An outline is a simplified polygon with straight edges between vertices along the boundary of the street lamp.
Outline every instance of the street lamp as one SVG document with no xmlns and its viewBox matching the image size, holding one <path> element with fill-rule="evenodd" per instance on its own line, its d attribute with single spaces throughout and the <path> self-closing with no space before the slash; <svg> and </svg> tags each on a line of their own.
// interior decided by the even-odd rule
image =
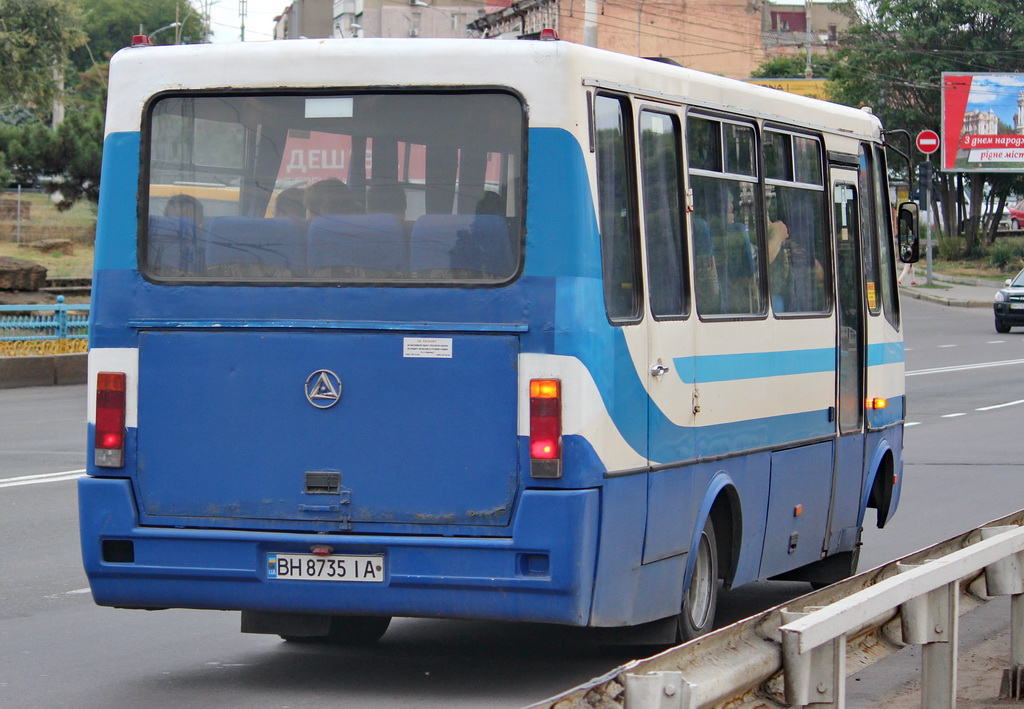
<svg viewBox="0 0 1024 709">
<path fill-rule="evenodd" d="M 182 26 L 183 22 L 177 21 L 171 23 L 152 32 L 148 36 L 151 40 L 160 32 L 167 29 L 174 28 Z M 140 26 L 140 34 L 143 34 L 141 24 Z"/>
</svg>

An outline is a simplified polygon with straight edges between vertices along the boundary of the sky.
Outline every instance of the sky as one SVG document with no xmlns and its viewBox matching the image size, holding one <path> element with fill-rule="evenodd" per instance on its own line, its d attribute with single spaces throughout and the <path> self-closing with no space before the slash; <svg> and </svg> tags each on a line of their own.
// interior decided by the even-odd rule
<svg viewBox="0 0 1024 709">
<path fill-rule="evenodd" d="M 245 41 L 272 40 L 274 23 L 274 17 L 279 16 L 292 0 L 248 0 L 245 24 Z M 210 4 L 211 27 L 214 42 L 230 42 L 239 40 L 240 34 L 239 0 L 213 0 Z"/>
<path fill-rule="evenodd" d="M 1013 117 L 1017 109 L 1017 99 L 1024 87 L 1024 75 L 1018 74 L 991 74 L 989 75 L 975 75 L 971 83 L 971 89 L 967 109 L 971 110 L 992 111 L 1006 124 L 1013 126 Z"/>
</svg>

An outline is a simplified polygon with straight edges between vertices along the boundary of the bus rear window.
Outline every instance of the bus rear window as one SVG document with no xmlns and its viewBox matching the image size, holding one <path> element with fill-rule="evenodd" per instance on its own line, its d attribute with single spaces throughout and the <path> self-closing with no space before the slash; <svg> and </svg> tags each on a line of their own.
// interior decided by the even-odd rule
<svg viewBox="0 0 1024 709">
<path fill-rule="evenodd" d="M 146 125 L 143 200 L 140 222 L 140 268 L 151 279 L 171 282 L 277 284 L 302 282 L 403 284 L 456 283 L 498 284 L 510 280 L 519 269 L 523 216 L 524 109 L 517 96 L 495 91 L 418 93 L 164 95 L 151 102 Z"/>
</svg>

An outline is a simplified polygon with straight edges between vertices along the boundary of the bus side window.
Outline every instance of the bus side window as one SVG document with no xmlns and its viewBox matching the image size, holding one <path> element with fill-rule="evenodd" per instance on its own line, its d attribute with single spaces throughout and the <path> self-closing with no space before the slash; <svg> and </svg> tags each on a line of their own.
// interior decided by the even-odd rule
<svg viewBox="0 0 1024 709">
<path fill-rule="evenodd" d="M 689 313 L 687 252 L 682 227 L 682 220 L 680 134 L 678 119 L 673 115 L 644 111 L 640 115 L 641 178 L 642 184 L 644 230 L 646 239 L 650 305 L 653 315 L 662 317 L 685 316 Z"/>
<path fill-rule="evenodd" d="M 756 315 L 764 312 L 758 242 L 757 171 L 754 159 L 755 139 L 752 126 L 691 116 L 687 122 L 687 137 L 690 183 L 694 196 L 694 248 L 697 260 L 695 275 L 698 312 L 702 315 Z M 710 231 L 711 257 L 699 231 L 706 224 Z M 712 260 L 716 269 L 712 279 L 701 266 Z"/>
<path fill-rule="evenodd" d="M 777 314 L 829 313 L 831 309 L 829 266 L 830 262 L 825 217 L 825 198 L 821 144 L 817 138 L 770 130 L 765 130 L 763 144 L 766 183 L 765 202 L 767 233 L 767 259 L 770 297 L 773 311 Z"/>
<path fill-rule="evenodd" d="M 639 259 L 639 243 L 637 227 L 634 166 L 631 130 L 632 119 L 627 99 L 598 95 L 594 104 L 597 147 L 598 210 L 602 255 L 605 302 L 608 316 L 612 322 L 626 322 L 638 320 L 641 313 Z"/>
</svg>

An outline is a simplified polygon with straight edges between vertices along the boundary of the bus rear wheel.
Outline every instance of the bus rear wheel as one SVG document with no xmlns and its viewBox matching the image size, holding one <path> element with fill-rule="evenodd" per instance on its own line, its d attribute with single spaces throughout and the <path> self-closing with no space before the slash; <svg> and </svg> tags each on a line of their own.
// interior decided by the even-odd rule
<svg viewBox="0 0 1024 709">
<path fill-rule="evenodd" d="M 712 629 L 717 605 L 718 593 L 718 552 L 714 526 L 710 518 L 705 523 L 697 547 L 691 579 L 683 599 L 682 609 L 677 618 L 677 642 L 686 642 L 705 634 Z"/>
<path fill-rule="evenodd" d="M 378 641 L 386 632 L 391 621 L 391 616 L 333 616 L 330 621 L 330 627 L 327 635 L 319 636 L 299 636 L 283 634 L 279 636 L 287 642 L 313 644 L 323 644 L 341 646 L 359 646 L 370 645 Z"/>
</svg>

